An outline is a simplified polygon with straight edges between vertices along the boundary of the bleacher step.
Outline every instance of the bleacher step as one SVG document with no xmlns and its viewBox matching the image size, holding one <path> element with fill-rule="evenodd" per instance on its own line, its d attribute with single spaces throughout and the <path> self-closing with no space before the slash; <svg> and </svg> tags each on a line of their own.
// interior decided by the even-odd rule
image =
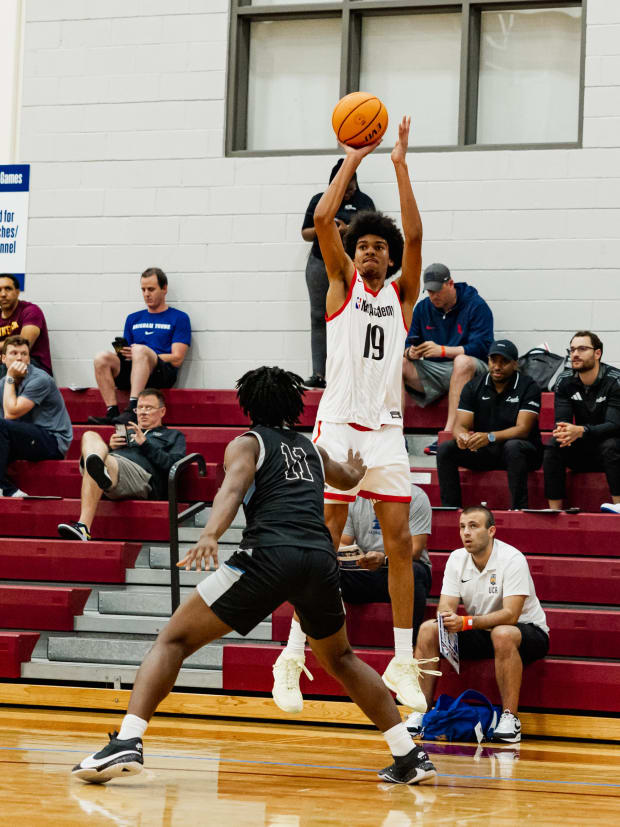
<svg viewBox="0 0 620 827">
<path fill-rule="evenodd" d="M 170 569 L 170 552 L 168 547 L 155 547 L 151 546 L 149 549 L 149 557 L 146 566 L 152 569 Z M 220 564 L 226 562 L 238 548 L 238 543 L 222 543 L 221 540 L 218 544 L 218 559 Z M 179 557 L 182 558 L 187 551 L 191 547 L 191 543 L 182 543 L 179 549 Z"/>
<path fill-rule="evenodd" d="M 25 680 L 36 680 L 56 683 L 60 682 L 91 683 L 117 686 L 121 684 L 133 685 L 138 668 L 137 666 L 105 663 L 78 663 L 66 661 L 52 661 L 42 658 L 36 658 L 22 665 L 21 678 Z M 214 689 L 218 690 L 222 688 L 222 670 L 181 668 L 175 686 L 178 687 L 200 689 Z"/>
<path fill-rule="evenodd" d="M 139 640 L 122 637 L 111 638 L 77 637 L 57 637 L 48 638 L 48 660 L 53 661 L 140 665 L 153 644 L 153 640 Z M 221 669 L 223 646 L 220 640 L 202 648 L 189 657 L 184 663 L 187 667 L 197 669 Z"/>
<path fill-rule="evenodd" d="M 170 620 L 168 616 L 115 615 L 92 612 L 85 612 L 85 614 L 77 618 L 74 628 L 75 633 L 104 633 L 112 635 L 125 634 L 135 634 L 156 636 Z M 271 620 L 265 620 L 257 625 L 245 638 L 249 640 L 270 640 L 272 635 L 272 627 Z M 226 640 L 239 639 L 243 637 L 233 630 L 226 636 Z"/>
</svg>

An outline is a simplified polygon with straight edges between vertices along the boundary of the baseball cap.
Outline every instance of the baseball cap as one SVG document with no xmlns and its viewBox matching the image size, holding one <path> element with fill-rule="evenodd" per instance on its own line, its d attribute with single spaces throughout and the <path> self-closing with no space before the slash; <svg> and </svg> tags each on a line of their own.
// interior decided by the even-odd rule
<svg viewBox="0 0 620 827">
<path fill-rule="evenodd" d="M 424 290 L 439 291 L 445 283 L 451 279 L 451 275 L 449 269 L 444 265 L 440 263 L 433 263 L 424 270 Z"/>
<path fill-rule="evenodd" d="M 494 355 L 501 355 L 510 360 L 518 360 L 518 351 L 514 343 L 509 340 L 496 340 L 491 345 L 488 354 L 489 356 Z"/>
</svg>

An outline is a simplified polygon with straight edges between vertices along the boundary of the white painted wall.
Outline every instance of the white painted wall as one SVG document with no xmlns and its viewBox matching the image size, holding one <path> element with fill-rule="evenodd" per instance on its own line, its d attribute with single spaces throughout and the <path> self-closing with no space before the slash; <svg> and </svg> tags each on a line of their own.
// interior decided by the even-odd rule
<svg viewBox="0 0 620 827">
<path fill-rule="evenodd" d="M 0 7 L 0 163 L 11 163 L 16 159 L 18 133 L 21 80 L 23 12 L 23 0 L 2 0 Z"/>
<path fill-rule="evenodd" d="M 137 275 L 147 266 L 162 266 L 170 276 L 172 302 L 191 314 L 195 340 L 184 382 L 192 386 L 229 387 L 244 370 L 263 362 L 282 365 L 307 375 L 310 367 L 309 314 L 304 274 L 307 245 L 299 238 L 302 216 L 310 196 L 323 188 L 334 158 L 326 156 L 234 159 L 223 157 L 224 100 L 228 22 L 228 0 L 25 0 L 26 15 L 20 161 L 32 163 L 27 298 L 43 305 L 50 328 L 58 382 L 93 384 L 91 356 L 120 332 L 125 314 L 141 306 Z M 574 329 L 590 326 L 603 337 L 606 361 L 620 362 L 620 2 L 588 0 L 584 149 L 564 151 L 414 153 L 409 164 L 425 224 L 424 262 L 444 261 L 458 278 L 476 285 L 494 309 L 497 333 L 514 339 L 522 351 L 544 340 L 560 352 Z M 379 207 L 395 214 L 399 203 L 388 156 L 368 157 L 360 172 L 360 182 Z"/>
</svg>

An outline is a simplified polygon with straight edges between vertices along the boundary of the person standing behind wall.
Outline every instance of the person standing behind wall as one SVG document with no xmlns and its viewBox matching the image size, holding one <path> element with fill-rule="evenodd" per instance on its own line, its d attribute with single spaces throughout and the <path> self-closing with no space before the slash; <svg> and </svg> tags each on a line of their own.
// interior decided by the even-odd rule
<svg viewBox="0 0 620 827">
<path fill-rule="evenodd" d="M 318 193 L 312 197 L 306 210 L 301 232 L 303 239 L 312 243 L 306 267 L 306 282 L 309 292 L 311 324 L 312 375 L 305 383 L 307 388 L 325 388 L 326 352 L 325 303 L 328 286 L 328 280 L 314 225 L 314 212 L 323 193 Z M 345 233 L 350 221 L 358 212 L 376 209 L 371 198 L 359 190 L 355 174 L 348 184 L 342 201 L 335 218 L 341 237 Z M 329 179 L 330 184 L 343 163 L 342 157 L 332 169 Z"/>
</svg>

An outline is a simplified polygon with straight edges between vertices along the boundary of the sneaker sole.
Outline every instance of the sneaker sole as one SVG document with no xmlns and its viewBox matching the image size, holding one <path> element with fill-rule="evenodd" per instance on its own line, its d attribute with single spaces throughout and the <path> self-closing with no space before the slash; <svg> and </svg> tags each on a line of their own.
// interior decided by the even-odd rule
<svg viewBox="0 0 620 827">
<path fill-rule="evenodd" d="M 426 771 L 416 770 L 415 776 L 409 780 L 405 781 L 402 781 L 393 777 L 388 771 L 382 771 L 378 773 L 378 776 L 381 780 L 396 784 L 401 784 L 412 785 L 420 783 L 431 778 L 436 777 L 437 773 L 435 769 Z"/>
<path fill-rule="evenodd" d="M 279 702 L 272 691 L 272 697 L 275 704 L 279 709 L 288 714 L 295 715 L 300 715 L 303 711 L 303 703 L 299 706 L 292 708 L 285 705 Z"/>
<path fill-rule="evenodd" d="M 79 531 L 69 526 L 65 525 L 59 525 L 57 529 L 59 534 L 61 538 L 69 540 L 88 541 Z"/>
<path fill-rule="evenodd" d="M 492 742 L 497 743 L 519 743 L 521 740 L 521 735 L 520 733 L 514 736 L 493 736 Z"/>
<path fill-rule="evenodd" d="M 102 784 L 115 778 L 123 776 L 127 777 L 139 774 L 143 769 L 143 765 L 136 761 L 125 762 L 121 761 L 107 766 L 101 769 L 93 768 L 79 768 L 72 770 L 72 775 L 86 782 L 96 784 Z"/>
<path fill-rule="evenodd" d="M 382 679 L 386 687 L 395 694 L 398 702 L 409 708 L 414 712 L 422 713 L 422 714 L 427 712 L 427 704 L 425 699 L 423 697 L 423 707 L 418 701 L 418 705 L 413 705 L 401 697 L 398 692 L 396 685 L 391 682 L 384 674 Z"/>
<path fill-rule="evenodd" d="M 101 490 L 106 491 L 112 487 L 112 482 L 105 472 L 105 465 L 101 457 L 95 454 L 90 454 L 85 461 L 85 468 L 88 474 L 96 483 Z"/>
</svg>

